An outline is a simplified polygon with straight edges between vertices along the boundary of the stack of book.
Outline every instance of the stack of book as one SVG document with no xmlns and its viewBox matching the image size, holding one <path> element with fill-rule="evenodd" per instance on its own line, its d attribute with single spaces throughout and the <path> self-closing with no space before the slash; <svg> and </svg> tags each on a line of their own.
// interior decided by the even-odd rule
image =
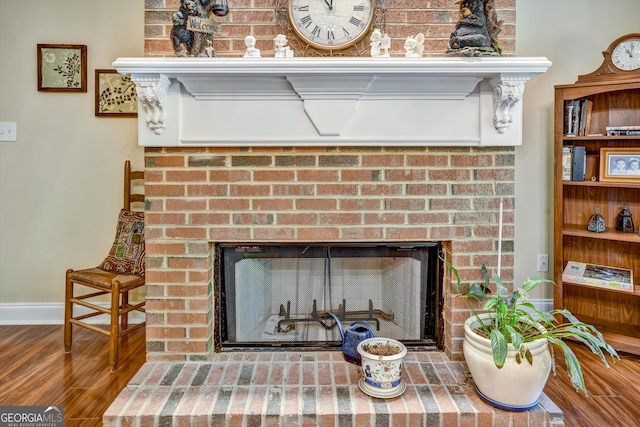
<svg viewBox="0 0 640 427">
<path fill-rule="evenodd" d="M 565 100 L 564 136 L 586 136 L 590 134 L 590 129 L 591 114 L 593 106 L 593 101 L 586 99 Z"/>
<path fill-rule="evenodd" d="M 606 127 L 606 136 L 640 136 L 640 126 L 610 126 Z"/>
</svg>

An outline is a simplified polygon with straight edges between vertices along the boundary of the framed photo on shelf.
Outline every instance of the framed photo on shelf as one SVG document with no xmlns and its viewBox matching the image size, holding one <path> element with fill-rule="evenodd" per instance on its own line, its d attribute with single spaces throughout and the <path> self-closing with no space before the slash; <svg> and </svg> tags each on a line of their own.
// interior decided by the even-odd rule
<svg viewBox="0 0 640 427">
<path fill-rule="evenodd" d="M 640 183 L 640 148 L 630 148 L 601 148 L 600 153 L 600 181 L 607 181 L 630 182 Z"/>
<path fill-rule="evenodd" d="M 38 91 L 77 92 L 87 92 L 87 45 L 53 44 L 37 44 L 37 63 Z"/>
<path fill-rule="evenodd" d="M 119 73 L 113 69 L 95 69 L 95 116 L 108 117 L 136 117 L 138 104 L 136 88 L 130 77 Z"/>
</svg>

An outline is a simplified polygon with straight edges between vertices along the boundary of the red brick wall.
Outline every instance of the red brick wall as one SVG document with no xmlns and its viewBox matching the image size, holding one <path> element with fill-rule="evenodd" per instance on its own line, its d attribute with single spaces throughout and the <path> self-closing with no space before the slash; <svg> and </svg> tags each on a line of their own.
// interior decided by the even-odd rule
<svg viewBox="0 0 640 427">
<path fill-rule="evenodd" d="M 485 261 L 490 268 L 497 266 L 497 244 L 500 197 L 504 197 L 504 215 L 502 275 L 507 281 L 512 278 L 514 155 L 512 148 L 457 148 L 388 147 L 384 148 L 248 148 L 147 149 L 145 154 L 147 211 L 147 350 L 149 360 L 207 360 L 213 350 L 213 267 L 210 241 L 403 241 L 443 241 L 465 280 L 480 279 L 480 266 Z M 459 299 L 451 300 L 449 282 L 445 290 L 445 349 L 454 359 L 461 357 L 461 323 L 468 315 Z"/>
<path fill-rule="evenodd" d="M 385 30 L 392 39 L 391 56 L 404 56 L 403 44 L 406 37 L 421 32 L 426 36 L 424 56 L 442 56 L 446 49 L 450 34 L 459 18 L 459 9 L 454 0 L 386 0 Z M 230 13 L 226 17 L 216 18 L 221 24 L 221 34 L 214 37 L 214 46 L 219 56 L 242 56 L 245 49 L 244 38 L 249 34 L 255 35 L 257 42 L 256 47 L 260 49 L 263 56 L 273 56 L 274 47 L 273 39 L 279 31 L 275 18 L 276 0 L 229 0 Z M 180 0 L 145 0 L 145 56 L 173 56 L 173 49 L 169 37 L 172 25 L 172 14 L 179 9 Z M 495 0 L 498 19 L 503 21 L 502 30 L 499 36 L 499 44 L 505 56 L 513 56 L 515 52 L 515 8 L 516 0 Z"/>
</svg>

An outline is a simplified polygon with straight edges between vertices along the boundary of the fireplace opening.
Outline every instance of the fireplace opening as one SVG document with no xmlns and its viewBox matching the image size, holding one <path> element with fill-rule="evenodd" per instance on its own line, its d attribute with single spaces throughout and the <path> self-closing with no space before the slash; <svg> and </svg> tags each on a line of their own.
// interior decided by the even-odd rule
<svg viewBox="0 0 640 427">
<path fill-rule="evenodd" d="M 442 322 L 441 264 L 438 257 L 441 246 L 438 242 L 400 243 L 298 243 L 292 244 L 236 244 L 216 243 L 215 252 L 217 270 L 215 288 L 219 290 L 215 297 L 219 337 L 214 338 L 222 349 L 247 348 L 294 348 L 298 349 L 337 348 L 341 346 L 340 328 L 347 328 L 354 322 L 364 322 L 372 328 L 376 335 L 396 339 L 409 346 L 441 348 Z M 335 314 L 341 321 L 339 325 L 327 312 Z"/>
</svg>

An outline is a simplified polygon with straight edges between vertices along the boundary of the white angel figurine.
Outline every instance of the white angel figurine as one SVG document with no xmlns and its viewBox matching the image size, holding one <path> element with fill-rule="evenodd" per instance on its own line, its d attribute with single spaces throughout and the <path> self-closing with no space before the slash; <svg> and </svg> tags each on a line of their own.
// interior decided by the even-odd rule
<svg viewBox="0 0 640 427">
<path fill-rule="evenodd" d="M 411 36 L 408 36 L 404 44 L 405 54 L 406 57 L 421 57 L 424 49 L 424 45 L 425 37 L 423 33 L 418 33 L 415 37 Z"/>
<path fill-rule="evenodd" d="M 293 57 L 293 51 L 287 46 L 287 40 L 285 34 L 279 34 L 274 38 L 275 48 L 275 57 Z"/>
<path fill-rule="evenodd" d="M 383 38 L 381 31 L 377 28 L 373 30 L 373 31 L 370 37 L 371 47 L 371 57 L 389 57 L 388 49 L 390 48 L 391 39 L 386 33 Z"/>
<path fill-rule="evenodd" d="M 245 57 L 261 57 L 260 50 L 256 48 L 255 49 L 256 40 L 254 36 L 250 35 L 249 35 L 245 37 L 246 52 L 245 50 L 244 58 Z"/>
</svg>

